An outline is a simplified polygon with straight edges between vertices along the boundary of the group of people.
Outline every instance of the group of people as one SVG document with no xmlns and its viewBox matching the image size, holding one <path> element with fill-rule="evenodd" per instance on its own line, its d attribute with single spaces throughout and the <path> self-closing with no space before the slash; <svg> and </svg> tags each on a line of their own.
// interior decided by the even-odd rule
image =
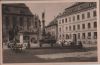
<svg viewBox="0 0 100 65">
<path fill-rule="evenodd" d="M 62 47 L 67 46 L 80 48 L 83 48 L 83 45 L 81 41 L 76 42 L 72 41 L 68 41 L 62 40 L 64 41 L 60 41 L 56 43 L 61 44 Z"/>
</svg>

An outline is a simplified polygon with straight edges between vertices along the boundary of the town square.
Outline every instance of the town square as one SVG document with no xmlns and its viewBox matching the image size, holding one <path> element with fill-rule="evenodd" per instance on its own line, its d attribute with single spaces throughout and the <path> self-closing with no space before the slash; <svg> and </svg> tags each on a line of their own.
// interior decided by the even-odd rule
<svg viewBox="0 0 100 65">
<path fill-rule="evenodd" d="M 2 41 L 3 63 L 46 63 L 67 62 L 96 62 L 98 61 L 97 46 L 97 2 L 64 2 L 62 3 L 59 2 L 55 3 L 2 3 Z"/>
</svg>

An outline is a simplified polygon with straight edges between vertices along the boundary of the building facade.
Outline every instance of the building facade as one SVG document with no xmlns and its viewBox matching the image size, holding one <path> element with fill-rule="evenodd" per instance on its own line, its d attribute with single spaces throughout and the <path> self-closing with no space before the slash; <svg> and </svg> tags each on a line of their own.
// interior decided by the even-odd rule
<svg viewBox="0 0 100 65">
<path fill-rule="evenodd" d="M 68 41 L 73 41 L 78 43 L 80 41 L 84 44 L 96 44 L 97 42 L 97 14 L 96 7 L 97 9 L 96 4 L 96 2 L 80 2 L 76 3 L 73 5 L 67 8 L 66 8 L 64 12 L 58 16 L 57 20 L 58 22 L 58 40 L 61 41 L 63 40 Z"/>
<path fill-rule="evenodd" d="M 46 33 L 56 40 L 57 40 L 57 32 L 58 34 L 57 29 L 58 31 L 57 26 L 57 19 L 55 17 L 54 20 L 51 21 L 46 27 Z"/>
<path fill-rule="evenodd" d="M 25 4 L 21 3 L 20 4 L 18 3 L 14 4 L 2 4 L 2 26 L 3 24 L 2 28 L 3 36 L 2 34 L 3 39 L 3 43 L 4 42 L 15 40 L 20 41 L 19 39 L 20 35 L 23 35 L 23 42 L 27 42 L 31 43 L 34 42 L 38 42 L 40 34 L 41 28 L 41 23 L 39 18 L 38 15 L 33 15 L 29 9 Z"/>
</svg>

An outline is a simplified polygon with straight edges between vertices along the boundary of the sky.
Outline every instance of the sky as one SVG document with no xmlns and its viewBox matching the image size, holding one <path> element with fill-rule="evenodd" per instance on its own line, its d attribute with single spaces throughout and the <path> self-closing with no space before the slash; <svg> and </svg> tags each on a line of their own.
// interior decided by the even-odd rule
<svg viewBox="0 0 100 65">
<path fill-rule="evenodd" d="M 54 18 L 54 16 L 55 18 L 58 14 L 63 12 L 65 8 L 66 8 L 72 5 L 73 4 L 75 3 L 71 2 L 68 2 L 64 3 L 65 2 L 61 3 L 26 3 L 26 4 L 29 8 L 33 14 L 37 14 L 39 16 L 40 20 L 42 20 L 41 16 L 42 18 L 42 12 L 45 12 L 45 25 L 48 25 L 50 21 L 51 22 Z"/>
</svg>

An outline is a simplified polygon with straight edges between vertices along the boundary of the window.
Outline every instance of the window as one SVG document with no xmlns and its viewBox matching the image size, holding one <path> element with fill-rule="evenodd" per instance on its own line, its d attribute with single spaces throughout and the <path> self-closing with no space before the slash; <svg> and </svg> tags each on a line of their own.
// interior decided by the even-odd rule
<svg viewBox="0 0 100 65">
<path fill-rule="evenodd" d="M 82 15 L 82 19 L 85 19 L 85 15 L 83 13 Z"/>
<path fill-rule="evenodd" d="M 93 10 L 93 17 L 95 17 L 97 15 L 95 10 L 94 12 Z"/>
<path fill-rule="evenodd" d="M 73 25 L 73 30 L 75 30 L 75 25 Z"/>
<path fill-rule="evenodd" d="M 82 28 L 85 29 L 85 24 L 82 24 Z"/>
<path fill-rule="evenodd" d="M 79 30 L 80 29 L 80 25 L 77 25 L 77 29 Z"/>
<path fill-rule="evenodd" d="M 71 30 L 71 26 L 69 26 L 69 30 Z"/>
<path fill-rule="evenodd" d="M 71 17 L 69 17 L 69 22 L 71 22 Z"/>
<path fill-rule="evenodd" d="M 59 24 L 61 24 L 61 20 L 59 20 Z"/>
<path fill-rule="evenodd" d="M 91 2 L 90 5 L 91 6 L 93 7 L 96 6 L 96 2 Z"/>
<path fill-rule="evenodd" d="M 87 18 L 90 18 L 90 12 L 87 12 Z"/>
<path fill-rule="evenodd" d="M 94 32 L 94 39 L 97 39 L 97 32 Z"/>
<path fill-rule="evenodd" d="M 88 39 L 91 39 L 91 32 L 88 32 Z"/>
<path fill-rule="evenodd" d="M 91 24 L 89 22 L 88 24 L 88 28 L 91 28 Z"/>
<path fill-rule="evenodd" d="M 69 17 L 69 22 L 71 22 L 71 17 Z"/>
<path fill-rule="evenodd" d="M 75 21 L 75 16 L 73 16 L 73 21 Z"/>
<path fill-rule="evenodd" d="M 97 22 L 94 22 L 94 28 L 97 28 Z"/>
<path fill-rule="evenodd" d="M 9 21 L 9 16 L 5 16 L 5 23 L 4 24 L 6 25 L 6 29 L 8 29 L 10 20 Z"/>
<path fill-rule="evenodd" d="M 62 19 L 62 23 L 64 23 L 64 19 Z"/>
<path fill-rule="evenodd" d="M 80 33 L 78 33 L 78 39 L 80 39 Z"/>
<path fill-rule="evenodd" d="M 20 26 L 23 26 L 24 22 L 23 24 L 23 17 L 20 17 Z"/>
<path fill-rule="evenodd" d="M 70 40 L 72 36 L 70 33 L 69 36 Z"/>
<path fill-rule="evenodd" d="M 85 39 L 85 33 L 82 33 L 82 38 Z"/>
<path fill-rule="evenodd" d="M 69 35 L 67 33 L 66 35 L 66 39 L 69 39 Z"/>
<path fill-rule="evenodd" d="M 66 30 L 68 30 L 68 27 L 66 27 Z"/>
<path fill-rule="evenodd" d="M 13 27 L 15 28 L 17 24 L 17 17 L 15 16 L 12 17 Z M 23 21 L 22 20 L 22 22 L 23 22 Z"/>
<path fill-rule="evenodd" d="M 59 28 L 59 32 L 61 32 L 61 28 Z"/>
<path fill-rule="evenodd" d="M 77 16 L 77 20 L 80 20 L 80 16 L 78 14 Z"/>
<path fill-rule="evenodd" d="M 67 22 L 67 18 L 65 18 L 66 24 Z"/>
</svg>

